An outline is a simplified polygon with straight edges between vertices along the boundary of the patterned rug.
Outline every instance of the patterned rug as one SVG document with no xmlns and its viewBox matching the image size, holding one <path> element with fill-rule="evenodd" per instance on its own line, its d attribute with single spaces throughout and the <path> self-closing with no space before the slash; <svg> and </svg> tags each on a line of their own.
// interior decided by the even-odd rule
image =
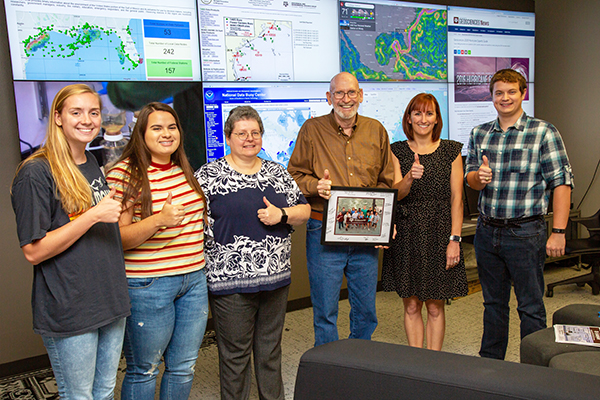
<svg viewBox="0 0 600 400">
<path fill-rule="evenodd" d="M 51 368 L 47 368 L 18 375 L 11 376 L 0 379 L 0 400 L 58 400 L 59 398 L 56 382 Z"/>
</svg>

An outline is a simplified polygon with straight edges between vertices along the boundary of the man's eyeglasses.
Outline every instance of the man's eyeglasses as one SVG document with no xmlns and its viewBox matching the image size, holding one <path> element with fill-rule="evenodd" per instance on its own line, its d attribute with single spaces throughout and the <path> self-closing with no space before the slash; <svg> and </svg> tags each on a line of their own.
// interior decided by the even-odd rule
<svg viewBox="0 0 600 400">
<path fill-rule="evenodd" d="M 251 135 L 253 139 L 258 139 L 262 137 L 262 133 L 258 131 L 254 131 L 250 133 L 247 132 L 233 133 L 235 135 L 241 140 L 244 141 L 248 139 L 250 135 Z"/>
<path fill-rule="evenodd" d="M 342 91 L 339 91 L 333 92 L 333 97 L 336 99 L 342 99 L 347 95 L 350 99 L 354 99 L 357 98 L 359 92 L 355 90 L 350 90 L 346 92 Z"/>
</svg>

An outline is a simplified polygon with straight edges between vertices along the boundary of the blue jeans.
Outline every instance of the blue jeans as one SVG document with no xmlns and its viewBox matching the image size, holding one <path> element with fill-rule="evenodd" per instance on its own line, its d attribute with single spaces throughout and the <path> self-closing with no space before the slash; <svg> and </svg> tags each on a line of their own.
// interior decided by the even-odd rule
<svg viewBox="0 0 600 400">
<path fill-rule="evenodd" d="M 93 331 L 79 335 L 67 337 L 56 337 L 42 336 L 56 380 L 61 400 L 96 400 L 113 399 L 118 366 L 121 354 L 125 324 L 125 318 L 121 318 L 107 325 Z"/>
<path fill-rule="evenodd" d="M 325 246 L 320 244 L 322 222 L 314 219 L 308 219 L 307 227 L 306 249 L 311 298 L 313 310 L 315 337 L 315 346 L 338 340 L 337 319 L 339 298 L 343 277 L 346 276 L 351 309 L 350 316 L 350 338 L 369 339 L 377 326 L 376 307 L 376 291 L 378 272 L 378 262 L 379 250 L 371 246 Z"/>
<path fill-rule="evenodd" d="M 509 328 L 509 306 L 511 283 L 513 284 L 518 304 L 517 309 L 521 322 L 520 326 L 521 338 L 536 331 L 546 328 L 546 313 L 543 301 L 544 287 L 543 271 L 545 261 L 546 223 L 541 219 L 521 224 L 519 228 L 499 228 L 486 225 L 479 221 L 474 241 L 479 277 L 484 299 L 484 329 L 480 352 L 481 357 L 504 359 L 508 342 Z"/>
<path fill-rule="evenodd" d="M 155 278 L 128 278 L 129 293 L 132 307 L 132 314 L 127 319 L 124 345 L 127 367 L 121 391 L 121 398 L 131 400 L 154 400 L 157 376 L 162 358 L 166 364 L 160 387 L 160 399 L 187 399 L 191 389 L 195 365 L 205 330 L 208 314 L 207 284 L 204 269 L 187 274 Z"/>
</svg>

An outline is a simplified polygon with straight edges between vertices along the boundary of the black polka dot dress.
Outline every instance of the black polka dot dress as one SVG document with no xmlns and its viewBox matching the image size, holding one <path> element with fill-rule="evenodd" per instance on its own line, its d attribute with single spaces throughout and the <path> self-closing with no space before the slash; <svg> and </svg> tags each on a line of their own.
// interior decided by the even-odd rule
<svg viewBox="0 0 600 400">
<path fill-rule="evenodd" d="M 424 167 L 424 173 L 421 179 L 413 181 L 410 192 L 406 197 L 398 202 L 396 213 L 397 235 L 390 248 L 384 251 L 382 278 L 382 283 L 384 291 L 395 291 L 403 298 L 416 296 L 422 301 L 433 299 L 446 299 L 466 295 L 468 290 L 462 247 L 460 254 L 461 258 L 459 264 L 446 271 L 446 251 L 451 231 L 451 198 L 450 179 L 452 163 L 460 153 L 463 144 L 454 141 L 441 140 L 439 147 L 432 153 L 419 156 L 419 161 Z M 399 159 L 403 177 L 410 170 L 414 161 L 414 154 L 406 141 L 391 144 L 393 154 Z"/>
</svg>

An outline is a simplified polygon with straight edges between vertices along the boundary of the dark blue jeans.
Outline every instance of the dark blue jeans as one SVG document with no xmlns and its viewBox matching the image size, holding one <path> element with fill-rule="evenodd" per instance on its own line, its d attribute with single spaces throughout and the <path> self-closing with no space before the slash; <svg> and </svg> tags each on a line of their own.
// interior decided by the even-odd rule
<svg viewBox="0 0 600 400">
<path fill-rule="evenodd" d="M 479 356 L 490 358 L 504 359 L 508 342 L 511 280 L 514 287 L 518 305 L 517 309 L 521 321 L 520 330 L 522 338 L 533 332 L 546 328 L 546 313 L 543 301 L 544 287 L 543 271 L 546 253 L 545 248 L 547 235 L 545 222 L 541 219 L 521 224 L 520 227 L 500 228 L 489 226 L 479 221 L 474 241 L 479 276 L 484 299 L 484 329 Z"/>
</svg>

